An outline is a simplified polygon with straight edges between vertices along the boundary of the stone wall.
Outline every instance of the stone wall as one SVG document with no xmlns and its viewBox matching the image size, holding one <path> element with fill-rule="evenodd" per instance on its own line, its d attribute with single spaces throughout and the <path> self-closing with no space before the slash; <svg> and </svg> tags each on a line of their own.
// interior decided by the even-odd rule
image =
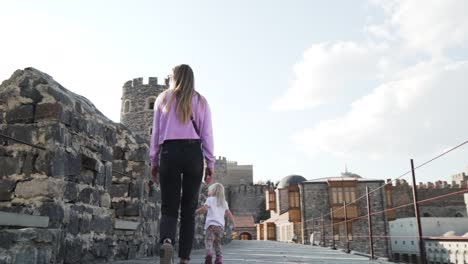
<svg viewBox="0 0 468 264">
<path fill-rule="evenodd" d="M 159 191 L 156 186 L 150 185 L 148 147 L 147 142 L 122 125 L 114 123 L 101 114 L 90 101 L 67 90 L 49 76 L 32 68 L 15 71 L 11 78 L 0 85 L 0 133 L 40 147 L 36 148 L 0 137 L 0 213 L 15 213 L 19 219 L 42 216 L 47 220 L 42 227 L 31 224 L 32 228 L 22 228 L 29 225 L 10 223 L 0 225 L 0 262 L 7 263 L 86 263 L 157 255 L 158 221 L 160 212 Z M 199 248 L 202 244 L 202 237 L 197 236 L 194 243 Z M 197 231 L 202 234 L 200 230 L 203 219 L 198 218 Z"/>
<path fill-rule="evenodd" d="M 467 217 L 467 206 L 465 203 L 463 194 L 459 194 L 457 195 L 449 196 L 439 199 L 422 203 L 419 204 L 421 216 L 438 217 L 451 217 L 460 216 Z M 419 183 L 417 187 L 418 199 L 423 200 L 443 195 L 446 195 L 461 190 L 466 187 L 465 185 L 449 184 L 439 181 L 434 183 Z M 392 187 L 392 198 L 393 206 L 395 207 L 411 203 L 413 202 L 412 185 L 410 185 L 404 180 L 398 180 Z M 395 217 L 397 218 L 414 217 L 414 206 L 409 206 L 395 210 Z"/>
<path fill-rule="evenodd" d="M 267 187 L 262 185 L 242 185 L 238 186 L 230 186 L 226 188 L 227 194 L 227 198 L 230 209 L 234 214 L 249 214 L 253 216 L 256 223 L 258 223 L 260 219 L 259 218 L 265 209 L 265 192 L 267 189 Z"/>
<path fill-rule="evenodd" d="M 225 178 L 224 179 L 224 184 L 227 185 L 252 185 L 253 183 L 253 165 L 238 165 L 236 161 L 235 163 L 231 161 L 227 163 L 227 174 Z"/>
<path fill-rule="evenodd" d="M 344 226 L 341 223 L 340 230 L 340 238 L 337 242 L 332 240 L 329 196 L 328 185 L 326 182 L 306 182 L 300 185 L 301 195 L 301 202 L 303 222 L 303 226 L 305 242 L 309 243 L 309 237 L 314 231 L 318 238 L 314 239 L 320 241 L 322 245 L 329 246 L 335 245 L 338 248 L 345 249 L 346 245 Z M 368 254 L 369 253 L 368 228 L 367 218 L 363 218 L 352 221 L 352 231 L 353 239 L 350 243 L 350 250 Z M 377 214 L 372 216 L 373 230 L 375 236 L 388 236 L 388 224 L 385 214 Z M 371 207 L 373 212 L 381 211 L 385 209 L 385 200 L 383 188 L 371 194 Z M 374 238 L 374 249 L 375 255 L 382 257 L 389 257 L 389 246 L 386 238 Z M 370 190 L 378 188 L 385 183 L 382 181 L 370 181 L 368 182 L 358 182 L 356 190 L 356 198 L 365 195 L 365 187 L 369 186 Z M 358 211 L 358 216 L 363 216 L 367 215 L 367 206 L 366 199 L 360 199 L 356 204 Z M 325 232 L 322 232 L 321 214 L 325 215 L 324 220 Z M 324 234 L 325 240 L 321 239 Z"/>
<path fill-rule="evenodd" d="M 156 77 L 150 77 L 147 85 L 143 83 L 143 78 L 136 78 L 125 83 L 123 87 L 121 115 L 121 123 L 128 127 L 132 131 L 136 134 L 146 139 L 150 139 L 153 117 L 154 112 L 149 103 L 151 99 L 155 100 L 160 93 L 167 89 L 167 79 L 165 84 L 158 84 L 158 81 Z M 129 108 L 126 113 L 125 104 L 128 100 Z"/>
</svg>

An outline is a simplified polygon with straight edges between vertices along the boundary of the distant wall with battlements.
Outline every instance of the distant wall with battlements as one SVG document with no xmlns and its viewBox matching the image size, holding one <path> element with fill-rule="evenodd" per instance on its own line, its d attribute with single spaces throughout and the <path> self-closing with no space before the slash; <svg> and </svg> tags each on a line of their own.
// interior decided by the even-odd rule
<svg viewBox="0 0 468 264">
<path fill-rule="evenodd" d="M 236 162 L 227 160 L 226 157 L 218 157 L 215 161 L 215 181 L 219 182 L 226 186 L 253 185 L 253 165 L 240 165 Z"/>
<path fill-rule="evenodd" d="M 238 186 L 229 186 L 226 190 L 226 194 L 229 206 L 231 211 L 235 214 L 249 214 L 253 215 L 255 222 L 259 221 L 260 214 L 265 210 L 265 191 L 267 190 L 267 186 L 263 185 L 240 185 Z"/>
<path fill-rule="evenodd" d="M 463 194 L 457 194 L 430 201 L 424 202 L 419 204 L 421 216 L 432 217 L 467 217 L 467 206 L 465 203 Z M 440 196 L 447 195 L 467 188 L 466 182 L 462 182 L 462 184 L 458 184 L 454 182 L 450 184 L 445 181 L 437 181 L 435 182 L 419 183 L 417 187 L 418 201 L 434 198 Z M 392 207 L 396 207 L 411 203 L 413 202 L 412 185 L 410 185 L 404 180 L 397 180 L 392 187 Z M 410 206 L 395 210 L 395 218 L 414 217 L 414 207 Z"/>
</svg>

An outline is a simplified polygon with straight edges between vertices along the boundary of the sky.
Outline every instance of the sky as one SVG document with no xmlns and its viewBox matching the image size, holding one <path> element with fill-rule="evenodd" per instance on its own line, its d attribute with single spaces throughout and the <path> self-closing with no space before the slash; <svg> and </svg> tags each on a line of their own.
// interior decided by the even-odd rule
<svg viewBox="0 0 468 264">
<path fill-rule="evenodd" d="M 49 1 L 18 0 L 0 2 L 0 80 L 8 79 L 17 68 L 33 67 L 47 73 L 67 88 L 90 99 L 105 115 L 116 122 L 120 120 L 122 86 L 128 80 L 139 77 L 159 77 L 161 83 L 175 65 L 182 63 L 191 65 L 195 73 L 196 89 L 208 99 L 212 111 L 215 142 L 215 154 L 243 164 L 254 164 L 254 181 L 277 180 L 291 174 L 299 174 L 308 179 L 336 176 L 347 169 L 366 178 L 388 179 L 397 177 L 409 169 L 409 161 L 412 157 L 417 165 L 468 139 L 466 76 L 468 72 L 468 0 L 368 0 L 342 1 L 282 0 L 117 1 Z M 417 182 L 449 180 L 450 175 L 465 171 L 468 164 L 468 145 L 458 149 L 418 170 Z"/>
</svg>

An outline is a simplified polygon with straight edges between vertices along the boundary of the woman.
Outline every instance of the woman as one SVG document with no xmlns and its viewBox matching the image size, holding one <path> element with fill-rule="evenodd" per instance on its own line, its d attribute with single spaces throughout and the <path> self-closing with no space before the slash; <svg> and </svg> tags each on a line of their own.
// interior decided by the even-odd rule
<svg viewBox="0 0 468 264">
<path fill-rule="evenodd" d="M 152 167 L 152 180 L 158 183 L 158 172 L 161 192 L 160 251 L 161 264 L 170 264 L 172 260 L 178 214 L 180 205 L 181 215 L 179 241 L 179 253 L 180 263 L 188 263 L 193 243 L 195 219 L 195 211 L 198 204 L 198 195 L 203 175 L 204 158 L 206 162 L 205 181 L 208 185 L 212 181 L 214 168 L 213 142 L 211 116 L 209 106 L 205 98 L 195 91 L 193 70 L 187 65 L 183 64 L 175 67 L 171 76 L 169 89 L 159 95 L 155 104 L 153 127 L 151 138 L 150 155 Z"/>
</svg>

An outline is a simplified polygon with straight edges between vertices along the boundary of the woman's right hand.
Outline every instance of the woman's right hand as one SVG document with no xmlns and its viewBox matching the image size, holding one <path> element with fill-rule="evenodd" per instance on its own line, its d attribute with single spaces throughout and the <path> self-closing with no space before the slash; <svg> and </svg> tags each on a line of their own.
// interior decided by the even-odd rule
<svg viewBox="0 0 468 264">
<path fill-rule="evenodd" d="M 159 167 L 157 166 L 152 166 L 151 169 L 151 176 L 152 176 L 151 178 L 153 182 L 153 183 L 157 184 L 158 183 L 158 179 Z"/>
<path fill-rule="evenodd" d="M 210 184 L 212 182 L 214 174 L 214 172 L 213 168 L 206 168 L 205 172 L 205 176 L 204 180 L 206 184 Z"/>
</svg>

